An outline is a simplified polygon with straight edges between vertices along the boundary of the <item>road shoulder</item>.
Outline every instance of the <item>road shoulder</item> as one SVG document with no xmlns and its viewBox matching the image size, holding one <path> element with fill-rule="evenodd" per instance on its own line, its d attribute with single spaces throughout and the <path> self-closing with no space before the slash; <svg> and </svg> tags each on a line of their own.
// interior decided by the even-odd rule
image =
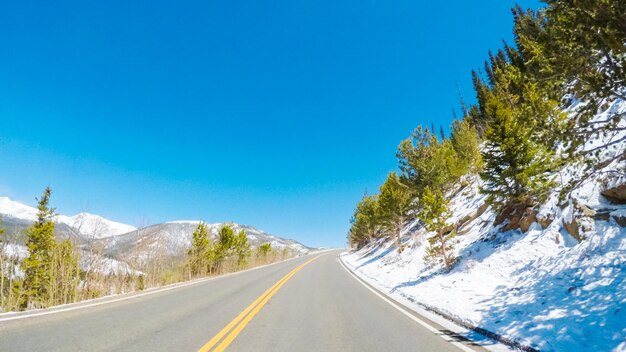
<svg viewBox="0 0 626 352">
<path fill-rule="evenodd" d="M 368 281 L 353 271 L 342 259 L 342 254 L 347 252 L 342 252 L 337 255 L 337 259 L 343 269 L 347 271 L 352 277 L 378 297 L 400 311 L 410 319 L 456 346 L 465 351 L 484 351 L 507 352 L 514 351 L 514 349 L 498 341 L 482 335 L 475 331 L 459 325 L 454 322 L 449 320 L 442 316 L 419 307 L 413 302 L 402 302 L 391 297 Z"/>
</svg>

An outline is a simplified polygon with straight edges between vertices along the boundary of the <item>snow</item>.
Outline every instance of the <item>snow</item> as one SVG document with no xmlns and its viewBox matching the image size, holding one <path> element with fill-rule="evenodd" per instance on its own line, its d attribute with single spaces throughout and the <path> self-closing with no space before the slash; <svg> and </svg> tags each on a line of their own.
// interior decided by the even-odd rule
<svg viewBox="0 0 626 352">
<path fill-rule="evenodd" d="M 73 216 L 57 215 L 53 220 L 59 224 L 65 224 L 74 230 L 85 240 L 104 239 L 109 247 L 114 246 L 122 240 L 127 235 L 132 235 L 137 244 L 143 242 L 147 245 L 142 247 L 145 252 L 143 256 L 147 258 L 154 253 L 166 250 L 169 254 L 178 255 L 185 251 L 191 242 L 191 234 L 200 221 L 196 220 L 188 220 L 172 221 L 139 229 L 133 226 L 109 220 L 97 215 L 86 213 L 80 213 Z M 272 248 L 280 250 L 286 248 L 299 255 L 307 254 L 311 249 L 295 241 L 273 236 L 253 227 L 245 225 L 233 224 L 235 231 L 245 230 L 249 240 L 254 247 L 265 242 L 271 242 Z M 18 219 L 28 224 L 36 221 L 37 209 L 12 200 L 6 197 L 0 197 L 0 217 Z M 214 240 L 217 236 L 218 229 L 223 223 L 209 223 L 207 226 Z"/>
<path fill-rule="evenodd" d="M 3 243 L 0 249 L 6 258 L 14 258 L 22 260 L 28 256 L 28 251 L 27 246 L 10 243 Z"/>
<path fill-rule="evenodd" d="M 54 219 L 55 222 L 65 224 L 77 231 L 82 236 L 87 239 L 94 239 L 115 236 L 137 230 L 134 226 L 129 225 L 109 220 L 97 215 L 86 213 L 80 213 L 74 216 L 56 215 Z M 22 220 L 29 223 L 35 222 L 37 218 L 37 209 L 35 208 L 12 200 L 7 197 L 0 197 L 0 216 Z"/>
<path fill-rule="evenodd" d="M 192 234 L 200 221 L 172 221 L 142 228 L 132 232 L 118 236 L 104 238 L 104 247 L 117 258 L 124 259 L 135 255 L 138 262 L 144 264 L 157 257 L 165 255 L 172 256 L 184 256 L 192 242 Z M 270 235 L 250 226 L 231 223 L 235 232 L 245 230 L 249 243 L 253 249 L 264 243 L 270 242 L 273 249 L 278 250 L 285 248 L 291 253 L 298 255 L 308 254 L 311 249 L 295 241 Z M 217 241 L 219 229 L 224 223 L 206 223 L 211 241 Z"/>
<path fill-rule="evenodd" d="M 108 220 L 100 216 L 87 213 L 80 213 L 71 217 L 58 216 L 58 221 L 64 223 L 78 231 L 83 236 L 91 239 L 115 236 L 134 231 L 138 228 L 133 226 Z"/>
<path fill-rule="evenodd" d="M 626 150 L 626 142 L 622 141 L 613 147 L 600 151 L 599 160 L 615 159 L 594 176 L 588 178 L 572 191 L 570 200 L 563 205 L 558 198 L 558 186 L 538 212 L 538 218 L 554 219 L 545 229 L 535 222 L 525 234 L 518 230 L 502 232 L 493 223 L 496 214 L 489 208 L 481 215 L 462 227 L 454 249 L 459 260 L 451 272 L 445 273 L 437 266 L 433 267 L 425 258 L 428 246 L 427 235 L 415 220 L 404 229 L 403 244 L 406 248 L 400 254 L 392 241 L 381 240 L 359 250 L 342 254 L 342 260 L 359 276 L 392 297 L 415 309 L 433 308 L 450 316 L 544 351 L 626 351 L 626 228 L 619 226 L 613 218 L 626 216 L 626 205 L 611 204 L 599 193 L 609 185 L 618 185 L 626 182 L 626 161 L 615 157 Z M 469 186 L 451 197 L 452 223 L 477 210 L 485 199 L 478 191 L 482 181 L 475 177 Z M 564 184 L 582 175 L 581 165 L 573 164 L 554 176 Z M 584 150 L 620 138 L 625 131 L 596 136 L 583 146 Z M 626 111 L 626 102 L 616 99 L 604 113 L 596 115 L 595 121 L 605 119 L 608 112 Z M 583 240 L 579 242 L 567 233 L 562 224 L 578 221 Z M 610 214 L 609 221 L 580 216 L 581 204 L 594 213 L 599 211 Z M 623 119 L 619 125 L 626 125 Z"/>
<path fill-rule="evenodd" d="M 21 219 L 29 221 L 36 221 L 37 213 L 37 209 L 23 204 L 18 202 L 13 201 L 7 197 L 0 197 L 0 213 L 3 216 L 9 216 L 14 218 Z"/>
<path fill-rule="evenodd" d="M 143 274 L 139 271 L 133 270 L 127 263 L 110 258 L 90 253 L 87 251 L 82 251 L 80 258 L 80 268 L 86 271 L 100 273 L 106 275 L 111 275 L 115 274 L 122 275 L 130 275 L 128 274 L 138 275 Z M 0 249 L 5 258 L 24 260 L 28 255 L 28 249 L 26 246 L 12 243 L 3 243 Z M 24 272 L 20 270 L 19 264 L 14 267 L 15 272 L 9 275 L 19 277 L 24 277 Z M 8 263 L 5 263 L 5 270 L 9 268 Z"/>
<path fill-rule="evenodd" d="M 134 270 L 128 263 L 114 259 L 87 252 L 82 252 L 80 259 L 80 265 L 82 269 L 88 272 L 92 272 L 107 275 L 130 275 L 136 276 L 144 274 L 140 271 Z"/>
</svg>

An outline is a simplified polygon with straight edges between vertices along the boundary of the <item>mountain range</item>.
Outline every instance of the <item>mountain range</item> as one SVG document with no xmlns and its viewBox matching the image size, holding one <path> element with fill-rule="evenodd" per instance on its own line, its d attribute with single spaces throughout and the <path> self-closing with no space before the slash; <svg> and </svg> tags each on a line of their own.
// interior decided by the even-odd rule
<svg viewBox="0 0 626 352">
<path fill-rule="evenodd" d="M 155 224 L 140 228 L 107 219 L 98 215 L 83 212 L 73 216 L 56 215 L 54 219 L 56 235 L 61 239 L 70 238 L 82 249 L 95 246 L 102 248 L 102 252 L 109 258 L 122 260 L 132 254 L 145 258 L 157 253 L 172 256 L 184 255 L 191 242 L 192 233 L 200 221 L 177 221 Z M 0 226 L 5 229 L 5 237 L 10 242 L 23 245 L 25 240 L 24 230 L 36 221 L 37 209 L 33 207 L 14 201 L 7 197 L 0 197 L 0 216 L 3 222 Z M 285 250 L 293 255 L 304 255 L 313 249 L 294 240 L 282 238 L 272 235 L 248 225 L 232 224 L 236 231 L 245 230 L 249 241 L 253 248 L 265 243 L 270 243 L 273 249 L 281 251 Z M 217 236 L 217 232 L 222 223 L 207 224 L 213 241 Z"/>
</svg>

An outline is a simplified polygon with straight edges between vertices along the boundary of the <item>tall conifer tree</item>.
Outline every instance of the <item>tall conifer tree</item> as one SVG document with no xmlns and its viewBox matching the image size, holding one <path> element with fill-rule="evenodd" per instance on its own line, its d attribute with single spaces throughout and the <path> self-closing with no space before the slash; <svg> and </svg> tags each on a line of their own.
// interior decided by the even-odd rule
<svg viewBox="0 0 626 352">
<path fill-rule="evenodd" d="M 395 240 L 396 245 L 400 245 L 400 233 L 404 224 L 408 218 L 413 208 L 414 194 L 408 186 L 402 184 L 396 173 L 393 172 L 388 175 L 387 179 L 380 188 L 380 193 L 378 199 L 381 221 L 384 227 Z"/>
<path fill-rule="evenodd" d="M 200 222 L 192 234 L 192 242 L 191 247 L 188 251 L 188 262 L 190 273 L 192 277 L 202 276 L 207 274 L 209 270 L 210 248 L 211 250 L 207 227 L 204 222 Z"/>
<path fill-rule="evenodd" d="M 48 186 L 44 191 L 42 196 L 38 201 L 38 212 L 36 221 L 27 231 L 27 246 L 29 254 L 23 261 L 22 266 L 25 273 L 24 281 L 23 285 L 27 298 L 22 304 L 22 308 L 40 308 L 49 305 L 51 294 L 51 285 L 52 255 L 55 247 L 53 218 L 55 214 L 53 209 L 49 207 L 49 202 L 51 194 L 51 190 Z"/>
</svg>

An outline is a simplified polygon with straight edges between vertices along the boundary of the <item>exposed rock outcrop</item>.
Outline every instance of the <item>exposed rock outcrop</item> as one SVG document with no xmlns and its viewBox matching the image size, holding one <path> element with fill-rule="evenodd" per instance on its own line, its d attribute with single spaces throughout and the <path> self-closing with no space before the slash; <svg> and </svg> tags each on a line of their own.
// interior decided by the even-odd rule
<svg viewBox="0 0 626 352">
<path fill-rule="evenodd" d="M 494 225 L 505 223 L 504 227 L 500 230 L 505 231 L 519 229 L 523 232 L 527 232 L 533 223 L 538 221 L 537 216 L 537 211 L 526 204 L 511 204 L 504 207 L 500 212 L 494 221 Z"/>
<path fill-rule="evenodd" d="M 626 183 L 613 187 L 607 188 L 600 193 L 609 200 L 612 204 L 626 204 Z"/>
</svg>

